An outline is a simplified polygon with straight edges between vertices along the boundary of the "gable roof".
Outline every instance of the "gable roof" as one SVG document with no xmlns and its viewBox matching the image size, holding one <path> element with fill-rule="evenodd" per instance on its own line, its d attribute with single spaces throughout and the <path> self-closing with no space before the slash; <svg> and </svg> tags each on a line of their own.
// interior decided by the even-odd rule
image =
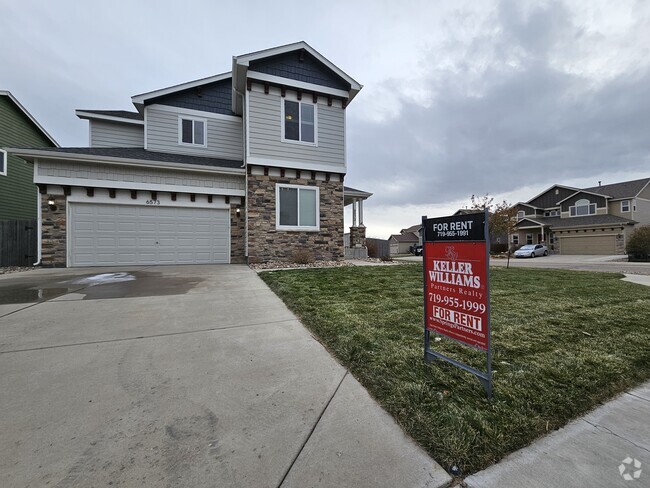
<svg viewBox="0 0 650 488">
<path fill-rule="evenodd" d="M 242 94 L 246 88 L 246 81 L 249 76 L 249 70 L 252 63 L 258 62 L 263 59 L 281 55 L 295 51 L 304 50 L 335 75 L 349 85 L 349 89 L 342 90 L 340 86 L 335 88 L 320 84 L 307 81 L 293 81 L 292 85 L 308 90 L 321 92 L 347 98 L 349 103 L 362 88 L 360 84 L 304 41 L 297 42 L 233 57 L 232 64 L 233 88 Z M 275 82 L 288 79 L 286 77 L 278 76 L 267 73 L 260 73 L 251 69 L 250 77 L 264 81 Z M 237 97 L 233 97 L 233 111 L 239 113 L 240 107 Z"/>
<path fill-rule="evenodd" d="M 565 198 L 556 203 L 559 205 L 568 200 L 576 196 L 577 195 L 583 194 L 594 195 L 599 197 L 612 198 L 610 197 L 612 196 L 601 193 L 597 193 L 592 191 L 584 190 L 579 190 Z"/>
<path fill-rule="evenodd" d="M 611 184 L 593 187 L 584 189 L 583 191 L 587 191 L 604 196 L 608 196 L 614 199 L 617 199 L 637 196 L 650 182 L 650 178 L 644 178 L 642 179 L 634 180 Z"/>
<path fill-rule="evenodd" d="M 56 141 L 38 122 L 25 108 L 9 91 L 4 90 L 0 90 L 0 96 L 5 96 L 11 100 L 15 105 L 33 124 L 55 147 L 59 147 L 59 145 Z"/>
<path fill-rule="evenodd" d="M 419 242 L 419 237 L 413 233 L 411 232 L 406 232 L 408 233 L 400 234 L 394 234 L 389 237 L 389 239 L 393 239 L 398 242 Z"/>
<path fill-rule="evenodd" d="M 406 233 L 410 232 L 413 233 L 419 233 L 420 230 L 422 226 L 422 224 L 420 223 L 401 230 L 400 232 L 403 234 Z"/>
</svg>

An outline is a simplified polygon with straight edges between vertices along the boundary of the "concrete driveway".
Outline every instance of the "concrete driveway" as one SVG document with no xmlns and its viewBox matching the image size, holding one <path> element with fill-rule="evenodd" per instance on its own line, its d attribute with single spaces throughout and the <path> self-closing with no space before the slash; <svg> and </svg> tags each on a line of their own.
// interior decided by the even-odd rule
<svg viewBox="0 0 650 488">
<path fill-rule="evenodd" d="M 309 486 L 402 487 L 444 486 L 451 478 L 417 447 L 354 379 L 323 348 L 254 273 L 244 265 L 41 270 L 0 276 L 0 487 L 88 487 L 92 486 L 179 487 L 305 487 Z"/>
</svg>

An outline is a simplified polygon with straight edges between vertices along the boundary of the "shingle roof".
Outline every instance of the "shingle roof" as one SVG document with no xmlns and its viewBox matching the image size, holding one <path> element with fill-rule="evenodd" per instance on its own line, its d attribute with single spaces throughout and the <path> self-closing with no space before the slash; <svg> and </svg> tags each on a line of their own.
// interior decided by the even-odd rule
<svg viewBox="0 0 650 488">
<path fill-rule="evenodd" d="M 402 233 L 411 232 L 411 233 L 415 233 L 419 232 L 419 231 L 422 226 L 422 224 L 420 223 L 401 230 Z"/>
<path fill-rule="evenodd" d="M 244 161 L 238 160 L 232 160 L 217 158 L 194 156 L 150 151 L 140 148 L 107 148 L 68 147 L 64 148 L 29 148 L 39 152 L 46 151 L 51 153 L 62 154 L 107 157 L 112 158 L 181 164 L 228 168 L 234 169 L 242 167 Z"/>
<path fill-rule="evenodd" d="M 553 229 L 569 228 L 582 226 L 605 225 L 625 225 L 635 223 L 635 221 L 629 219 L 608 214 L 602 215 L 593 215 L 567 218 L 555 217 L 537 217 L 525 218 L 516 224 L 518 225 L 526 220 L 538 222 Z"/>
<path fill-rule="evenodd" d="M 636 196 L 650 181 L 650 178 L 644 178 L 642 179 L 629 181 L 605 185 L 588 188 L 583 189 L 583 190 L 604 195 L 610 196 L 615 199 L 621 198 L 632 197 Z"/>
<path fill-rule="evenodd" d="M 144 120 L 143 115 L 138 112 L 134 112 L 122 110 L 84 110 L 82 109 L 77 112 L 85 112 L 93 114 L 120 118 L 124 118 L 134 120 Z"/>
<path fill-rule="evenodd" d="M 406 232 L 408 233 L 400 234 L 395 234 L 390 236 L 390 238 L 392 238 L 399 242 L 419 242 L 419 237 L 413 233 L 411 232 Z"/>
</svg>

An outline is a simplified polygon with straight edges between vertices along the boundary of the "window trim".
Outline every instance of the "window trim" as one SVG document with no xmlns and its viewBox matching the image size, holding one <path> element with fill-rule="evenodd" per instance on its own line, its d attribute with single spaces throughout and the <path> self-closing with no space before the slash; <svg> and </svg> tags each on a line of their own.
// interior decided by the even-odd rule
<svg viewBox="0 0 650 488">
<path fill-rule="evenodd" d="M 320 231 L 320 190 L 319 186 L 283 184 L 277 183 L 276 186 L 276 230 L 289 231 L 298 231 L 315 232 Z M 316 194 L 315 210 L 316 216 L 316 226 L 284 225 L 280 224 L 280 188 L 291 188 L 299 190 L 313 190 Z M 300 222 L 300 191 L 298 191 L 298 200 L 297 204 L 298 212 L 298 222 Z"/>
<path fill-rule="evenodd" d="M 200 147 L 207 148 L 207 141 L 208 137 L 207 128 L 208 126 L 207 119 L 205 118 L 182 114 L 178 114 L 178 144 L 182 146 L 191 147 Z M 191 143 L 184 142 L 182 139 L 182 126 L 183 120 L 190 120 L 193 122 L 192 127 L 192 138 L 194 141 L 194 122 L 202 122 L 204 127 L 204 140 L 203 144 Z"/>
<path fill-rule="evenodd" d="M 284 142 L 294 144 L 318 147 L 318 104 L 316 103 L 294 99 L 287 96 L 281 99 L 281 142 Z M 285 136 L 285 106 L 287 101 L 298 103 L 298 110 L 299 114 L 302 114 L 302 104 L 312 105 L 314 108 L 314 142 L 310 142 L 299 140 L 287 139 Z M 299 120 L 299 139 L 302 135 L 302 122 Z"/>
<path fill-rule="evenodd" d="M 621 203 L 621 212 L 624 213 L 629 213 L 631 209 L 630 200 L 622 200 Z M 624 209 L 624 204 L 626 204 L 627 209 Z"/>
<path fill-rule="evenodd" d="M 512 237 L 512 244 L 515 245 L 519 245 L 519 235 L 517 234 L 513 234 Z"/>
<path fill-rule="evenodd" d="M 570 217 L 579 217 L 591 215 L 597 215 L 597 204 L 592 202 L 587 199 L 581 199 L 576 201 L 573 205 L 569 207 L 569 213 Z M 585 205 L 580 205 L 579 208 L 584 206 L 588 207 L 588 213 L 583 215 L 579 215 L 577 210 L 578 206 L 577 203 L 582 201 L 586 201 L 589 203 Z M 591 211 L 593 207 L 593 213 Z"/>
<path fill-rule="evenodd" d="M 533 234 L 531 233 L 527 233 L 526 236 L 526 245 L 532 245 L 534 244 L 533 239 Z"/>
<path fill-rule="evenodd" d="M 526 214 L 527 213 L 523 210 L 519 210 L 517 213 L 517 219 L 519 220 L 525 218 Z"/>
<path fill-rule="evenodd" d="M 0 169 L 0 176 L 7 176 L 8 172 L 8 154 L 5 150 L 1 149 L 0 150 L 0 162 L 2 163 L 2 167 Z"/>
</svg>

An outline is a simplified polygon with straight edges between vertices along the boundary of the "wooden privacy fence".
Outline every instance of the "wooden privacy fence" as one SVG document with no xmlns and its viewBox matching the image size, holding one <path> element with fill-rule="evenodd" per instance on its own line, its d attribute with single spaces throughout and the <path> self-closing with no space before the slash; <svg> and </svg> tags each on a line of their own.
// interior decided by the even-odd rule
<svg viewBox="0 0 650 488">
<path fill-rule="evenodd" d="M 372 238 L 366 238 L 366 245 L 368 249 L 368 253 L 369 257 L 377 257 L 375 258 L 390 257 L 390 248 L 389 241 L 380 239 Z"/>
<path fill-rule="evenodd" d="M 30 266 L 37 261 L 37 220 L 11 220 L 9 221 L 0 221 L 0 266 Z"/>
</svg>

